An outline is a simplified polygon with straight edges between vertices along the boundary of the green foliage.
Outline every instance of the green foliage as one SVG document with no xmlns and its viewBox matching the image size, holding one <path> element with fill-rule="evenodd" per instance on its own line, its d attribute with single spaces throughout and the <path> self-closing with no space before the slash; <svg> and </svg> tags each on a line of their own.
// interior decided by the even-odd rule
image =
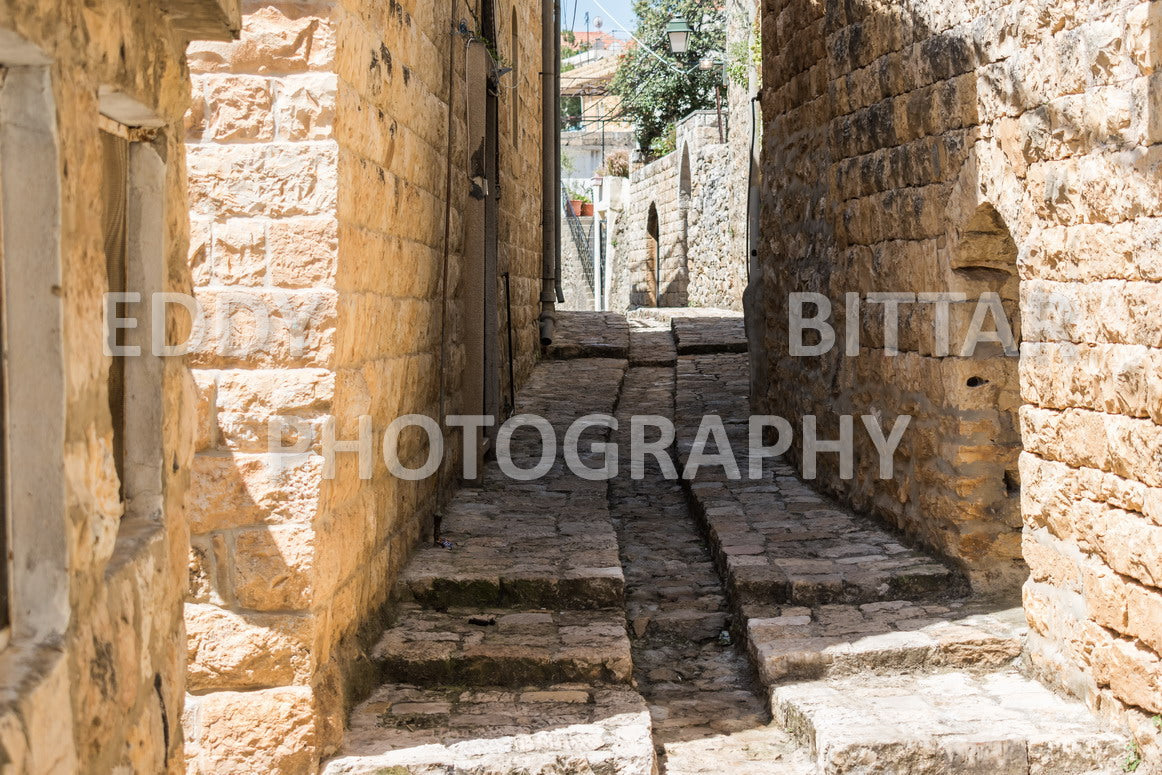
<svg viewBox="0 0 1162 775">
<path fill-rule="evenodd" d="M 728 77 L 735 83 L 744 87 L 749 87 L 751 73 L 755 74 L 761 87 L 761 31 L 759 22 L 756 18 L 747 41 L 733 41 L 729 48 L 726 66 Z"/>
<path fill-rule="evenodd" d="M 622 56 L 611 86 L 612 91 L 621 98 L 623 112 L 634 125 L 639 143 L 643 149 L 652 149 L 654 140 L 662 136 L 667 127 L 694 111 L 713 107 L 716 87 L 721 83 L 721 72 L 717 67 L 707 71 L 698 69 L 698 61 L 709 52 L 723 52 L 725 45 L 725 24 L 723 11 L 702 0 L 635 0 L 635 11 L 639 19 L 636 35 L 650 49 L 675 67 L 669 67 L 639 45 L 632 47 Z M 683 15 L 694 29 L 688 54 L 676 55 L 670 52 L 665 29 L 668 22 L 676 15 Z"/>
<path fill-rule="evenodd" d="M 674 152 L 677 148 L 677 141 L 676 124 L 671 123 L 667 125 L 662 134 L 654 138 L 649 145 L 649 151 L 652 158 L 660 158 Z"/>
<path fill-rule="evenodd" d="M 561 122 L 563 130 L 573 130 L 580 129 L 582 125 L 583 106 L 581 96 L 563 96 L 561 99 Z"/>
<path fill-rule="evenodd" d="M 583 186 L 575 184 L 566 184 L 566 190 L 568 197 L 571 201 L 577 201 L 585 203 L 592 203 L 592 199 Z"/>
<path fill-rule="evenodd" d="M 1127 746 L 1126 751 L 1126 757 L 1123 764 L 1123 771 L 1129 773 L 1137 772 L 1143 762 L 1139 745 L 1136 741 Z"/>
</svg>

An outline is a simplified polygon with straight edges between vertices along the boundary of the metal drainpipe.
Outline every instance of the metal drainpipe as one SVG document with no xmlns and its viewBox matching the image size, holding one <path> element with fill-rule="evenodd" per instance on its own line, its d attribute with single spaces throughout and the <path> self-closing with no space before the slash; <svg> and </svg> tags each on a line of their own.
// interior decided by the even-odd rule
<svg viewBox="0 0 1162 775">
<path fill-rule="evenodd" d="M 455 52 L 459 38 L 456 17 L 457 0 L 449 0 L 449 35 L 447 64 L 448 72 L 446 85 L 447 107 L 443 237 L 440 276 L 440 317 L 438 421 L 443 424 L 447 415 L 448 352 L 447 329 L 448 305 L 448 268 L 450 255 L 452 190 L 452 172 L 454 144 Z M 447 487 L 437 487 L 437 506 L 434 534 L 438 536 L 440 516 L 447 496 Z"/>
<path fill-rule="evenodd" d="M 559 136 L 558 125 L 559 107 L 558 88 L 560 6 L 556 0 L 542 0 L 542 149 L 543 163 L 542 186 L 542 287 L 540 296 L 541 308 L 539 326 L 541 344 L 548 347 L 555 337 L 556 317 L 555 312 L 559 242 L 559 219 L 557 215 L 559 196 Z"/>
<path fill-rule="evenodd" d="M 554 116 L 553 133 L 554 155 L 553 159 L 555 210 L 556 216 L 554 220 L 557 224 L 557 237 L 554 242 L 554 288 L 557 303 L 565 302 L 562 285 L 562 254 L 560 228 L 560 222 L 562 182 L 560 158 L 561 158 L 561 130 L 562 126 L 560 80 L 559 75 L 561 49 L 560 45 L 561 33 L 561 9 L 559 0 L 555 5 L 554 33 L 553 37 L 554 47 L 553 112 Z"/>
</svg>

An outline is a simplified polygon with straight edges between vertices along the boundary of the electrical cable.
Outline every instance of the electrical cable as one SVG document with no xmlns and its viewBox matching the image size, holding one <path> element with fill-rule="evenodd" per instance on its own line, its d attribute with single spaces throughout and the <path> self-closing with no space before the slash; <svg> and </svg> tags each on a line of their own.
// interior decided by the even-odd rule
<svg viewBox="0 0 1162 775">
<path fill-rule="evenodd" d="M 660 62 L 678 73 L 685 74 L 691 72 L 693 68 L 690 70 L 683 70 L 657 53 L 643 41 L 637 37 L 634 33 L 625 27 L 599 0 L 592 0 L 593 3 L 601 10 L 608 15 L 611 20 L 626 33 L 645 50 Z"/>
</svg>

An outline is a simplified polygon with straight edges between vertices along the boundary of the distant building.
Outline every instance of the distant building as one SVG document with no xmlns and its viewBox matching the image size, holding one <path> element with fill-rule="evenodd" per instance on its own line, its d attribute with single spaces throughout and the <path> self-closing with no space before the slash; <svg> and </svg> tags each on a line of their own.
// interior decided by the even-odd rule
<svg viewBox="0 0 1162 775">
<path fill-rule="evenodd" d="M 620 39 L 609 33 L 597 30 L 599 31 L 573 31 L 571 42 L 563 37 L 562 43 L 575 48 L 586 49 L 585 53 L 596 52 L 604 52 L 619 53 L 626 48 L 627 41 Z"/>
</svg>

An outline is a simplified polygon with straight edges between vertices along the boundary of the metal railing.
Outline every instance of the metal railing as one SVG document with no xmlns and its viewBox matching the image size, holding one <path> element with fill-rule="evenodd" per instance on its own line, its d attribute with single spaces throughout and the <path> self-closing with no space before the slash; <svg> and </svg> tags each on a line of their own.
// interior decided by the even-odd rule
<svg viewBox="0 0 1162 775">
<path fill-rule="evenodd" d="M 588 287 L 592 288 L 594 281 L 594 270 L 591 240 L 579 218 L 578 214 L 573 211 L 566 188 L 562 184 L 561 191 L 561 197 L 562 209 L 569 227 L 570 237 L 577 250 Z"/>
</svg>

